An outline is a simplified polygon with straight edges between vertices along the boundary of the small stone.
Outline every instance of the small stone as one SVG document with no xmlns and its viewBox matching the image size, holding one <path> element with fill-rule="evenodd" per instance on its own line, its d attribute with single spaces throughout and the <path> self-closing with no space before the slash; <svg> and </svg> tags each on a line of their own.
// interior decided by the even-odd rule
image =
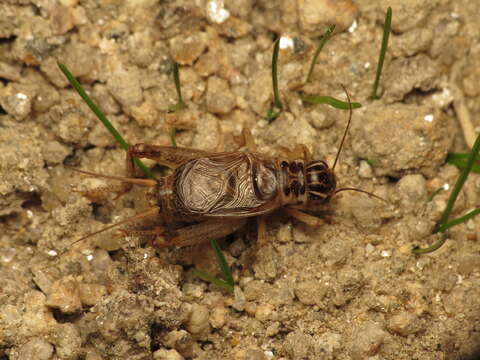
<svg viewBox="0 0 480 360">
<path fill-rule="evenodd" d="M 387 333 L 381 328 L 379 324 L 372 322 L 366 322 L 356 329 L 354 331 L 351 339 L 350 350 L 350 354 L 354 360 L 359 360 L 364 359 L 370 356 L 373 356 L 379 352 L 381 346 L 385 340 Z"/>
<path fill-rule="evenodd" d="M 9 114 L 13 116 L 18 119 L 24 119 L 31 112 L 32 108 L 32 103 L 38 91 L 32 86 L 22 85 L 13 83 L 9 83 L 8 85 L 3 88 L 0 87 L 0 104 L 3 109 Z"/>
<path fill-rule="evenodd" d="M 473 271 L 478 270 L 480 267 L 480 254 L 476 253 L 471 253 L 465 252 L 460 255 L 459 256 L 459 261 L 458 271 L 461 275 L 466 276 L 470 275 Z"/>
<path fill-rule="evenodd" d="M 432 275 L 432 285 L 435 290 L 439 291 L 450 292 L 455 287 L 457 280 L 457 275 L 449 271 L 437 270 Z M 480 261 L 476 264 L 476 268 L 480 268 Z"/>
<path fill-rule="evenodd" d="M 140 80 L 141 76 L 137 68 L 133 67 L 126 69 L 120 66 L 119 66 L 109 75 L 107 82 L 107 88 L 110 93 L 123 107 L 128 109 L 131 107 L 140 105 L 143 100 L 143 95 Z"/>
<path fill-rule="evenodd" d="M 190 316 L 187 322 L 187 330 L 192 334 L 196 336 L 203 336 L 207 335 L 210 331 L 209 316 L 209 309 L 205 305 L 193 304 L 191 311 Z"/>
<path fill-rule="evenodd" d="M 271 319 L 273 312 L 274 308 L 272 304 L 264 303 L 266 304 L 262 304 L 258 305 L 255 315 L 256 319 L 262 322 L 264 322 Z"/>
<path fill-rule="evenodd" d="M 79 294 L 82 304 L 89 306 L 95 305 L 100 299 L 102 297 L 108 292 L 105 286 L 98 284 L 85 284 L 81 283 L 83 284 L 79 284 Z"/>
<path fill-rule="evenodd" d="M 232 256 L 237 257 L 241 256 L 244 251 L 245 251 L 246 247 L 246 245 L 243 239 L 239 238 L 235 240 L 228 248 L 229 251 Z"/>
<path fill-rule="evenodd" d="M 209 320 L 212 327 L 218 329 L 224 326 L 224 325 L 226 321 L 226 317 L 228 313 L 228 310 L 224 307 L 214 307 L 212 311 Z"/>
<path fill-rule="evenodd" d="M 265 331 L 265 335 L 269 337 L 272 337 L 277 335 L 280 331 L 280 322 L 276 321 L 269 325 Z"/>
<path fill-rule="evenodd" d="M 65 158 L 69 155 L 70 149 L 64 145 L 54 140 L 50 140 L 43 143 L 42 154 L 45 160 L 49 165 L 53 165 L 62 163 Z"/>
<path fill-rule="evenodd" d="M 184 360 L 184 357 L 181 355 L 174 349 L 169 350 L 165 349 L 159 349 L 153 353 L 153 359 L 156 360 Z"/>
<path fill-rule="evenodd" d="M 414 90 L 418 89 L 425 92 L 435 90 L 440 87 L 438 79 L 441 74 L 441 70 L 436 62 L 426 55 L 422 53 L 411 57 L 403 57 L 393 60 L 385 74 L 385 78 L 391 83 L 385 90 L 384 97 L 388 103 L 398 101 L 403 99 Z"/>
<path fill-rule="evenodd" d="M 214 113 L 223 114 L 227 114 L 231 112 L 235 106 L 236 102 L 234 94 L 232 93 L 226 80 L 213 76 L 208 78 L 206 100 L 207 111 Z"/>
<path fill-rule="evenodd" d="M 407 175 L 401 178 L 397 184 L 398 190 L 401 200 L 400 199 L 402 206 L 408 209 L 414 209 L 419 203 L 423 203 L 427 198 L 428 195 L 425 178 L 419 174 L 413 174 L 411 175 Z"/>
<path fill-rule="evenodd" d="M 329 110 L 324 111 L 326 110 L 321 111 L 320 109 L 315 108 L 307 115 L 310 117 L 310 121 L 313 127 L 317 129 L 323 129 L 327 128 L 331 126 L 335 123 L 335 118 L 331 113 Z"/>
<path fill-rule="evenodd" d="M 169 40 L 171 56 L 178 64 L 183 65 L 192 65 L 199 57 L 205 50 L 207 46 L 207 37 L 206 33 L 202 32 L 196 32 L 187 36 L 183 35 L 177 36 Z"/>
<path fill-rule="evenodd" d="M 53 346 L 48 342 L 40 338 L 31 338 L 28 342 L 24 344 L 20 347 L 18 355 L 18 359 L 29 359 L 46 360 L 50 359 L 53 353 Z"/>
<path fill-rule="evenodd" d="M 277 235 L 277 241 L 279 241 L 281 243 L 287 243 L 292 241 L 292 227 L 290 223 L 285 223 L 287 224 L 282 224 L 278 230 Z"/>
<path fill-rule="evenodd" d="M 203 54 L 202 54 L 194 66 L 195 69 L 198 74 L 203 77 L 207 77 L 216 73 L 219 69 L 219 64 L 216 58 L 216 54 L 212 52 L 208 52 Z"/>
<path fill-rule="evenodd" d="M 314 346 L 317 358 L 322 359 L 332 359 L 336 358 L 337 353 L 344 347 L 342 343 L 342 335 L 335 333 L 328 332 L 321 335 L 317 340 Z"/>
<path fill-rule="evenodd" d="M 238 311 L 244 311 L 246 303 L 246 298 L 241 288 L 237 286 L 235 286 L 234 289 L 234 301 L 232 305 L 233 308 Z"/>
<path fill-rule="evenodd" d="M 40 113 L 44 113 L 50 110 L 51 107 L 59 102 L 60 98 L 58 90 L 52 86 L 43 84 L 38 90 L 38 94 L 34 97 L 33 106 L 33 111 Z"/>
<path fill-rule="evenodd" d="M 245 310 L 247 314 L 251 316 L 255 316 L 256 310 L 257 312 L 257 305 L 253 302 L 247 302 L 245 306 Z"/>
<path fill-rule="evenodd" d="M 422 324 L 416 315 L 411 313 L 404 312 L 399 314 L 392 317 L 389 321 L 387 326 L 389 330 L 402 336 L 407 336 L 418 332 L 424 329 Z"/>
<path fill-rule="evenodd" d="M 63 324 L 57 324 L 54 334 L 54 342 L 57 355 L 62 359 L 74 359 L 78 357 L 81 351 L 81 347 L 82 341 L 80 333 L 74 324 L 70 323 Z"/>
<path fill-rule="evenodd" d="M 359 169 L 358 173 L 361 178 L 372 178 L 373 174 L 372 168 L 370 164 L 366 161 L 362 160 L 363 161 L 360 161 Z"/>
<path fill-rule="evenodd" d="M 67 276 L 63 278 L 54 282 L 51 287 L 50 291 L 47 297 L 46 305 L 51 307 L 58 308 L 61 312 L 69 314 L 78 312 L 82 309 L 79 292 L 77 280 L 74 280 L 72 276 Z"/>
<path fill-rule="evenodd" d="M 321 306 L 323 299 L 327 292 L 327 288 L 321 282 L 317 280 L 306 280 L 308 281 L 303 281 L 299 283 L 295 286 L 295 294 L 298 299 L 302 303 L 306 305 L 316 305 Z"/>
<path fill-rule="evenodd" d="M 216 27 L 220 35 L 222 35 L 233 38 L 238 38 L 242 37 L 246 35 L 251 31 L 252 27 L 249 23 L 235 17 L 231 16 L 221 24 Z"/>
<path fill-rule="evenodd" d="M 272 285 L 269 284 L 258 280 L 253 280 L 244 285 L 244 292 L 246 300 L 251 301 L 260 301 L 265 294 L 269 294 L 273 289 Z"/>
<path fill-rule="evenodd" d="M 286 337 L 283 344 L 284 351 L 288 354 L 291 359 L 314 359 L 314 341 L 312 336 L 306 334 L 299 330 L 295 330 L 297 331 L 290 332 Z"/>
<path fill-rule="evenodd" d="M 135 119 L 140 126 L 150 127 L 156 124 L 158 121 L 159 114 L 154 105 L 149 101 L 144 101 L 141 105 L 132 107 L 131 110 L 132 117 Z"/>
<path fill-rule="evenodd" d="M 357 6 L 350 0 L 341 1 L 327 0 L 297 0 L 300 24 L 303 29 L 310 32 L 319 33 L 324 32 L 326 27 L 333 24 L 337 25 L 338 30 L 342 31 L 350 27 L 358 13 Z"/>
<path fill-rule="evenodd" d="M 192 141 L 192 148 L 202 150 L 210 150 L 215 149 L 218 144 L 220 140 L 219 121 L 217 117 L 211 114 L 206 113 L 202 120 L 201 126 L 197 127 L 197 130 Z"/>
</svg>

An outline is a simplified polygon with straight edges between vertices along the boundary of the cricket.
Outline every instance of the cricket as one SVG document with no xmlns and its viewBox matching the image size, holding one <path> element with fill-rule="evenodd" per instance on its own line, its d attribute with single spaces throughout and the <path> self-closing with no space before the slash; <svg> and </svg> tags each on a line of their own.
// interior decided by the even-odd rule
<svg viewBox="0 0 480 360">
<path fill-rule="evenodd" d="M 159 225 L 150 230 L 135 230 L 121 229 L 124 235 L 146 235 L 154 237 L 156 246 L 161 247 L 180 247 L 201 244 L 213 238 L 222 238 L 242 228 L 246 223 L 248 218 L 257 217 L 257 247 L 263 246 L 267 240 L 266 227 L 266 215 L 280 209 L 292 217 L 311 226 L 317 226 L 323 223 L 323 219 L 309 213 L 320 210 L 334 195 L 347 190 L 361 192 L 382 200 L 377 196 L 364 190 L 353 188 L 336 188 L 337 180 L 334 172 L 352 119 L 352 109 L 349 95 L 344 87 L 350 106 L 349 118 L 332 168 L 324 160 L 314 160 L 306 145 L 297 145 L 292 151 L 284 149 L 285 156 L 273 157 L 258 153 L 252 134 L 245 128 L 242 133 L 242 142 L 248 151 L 220 152 L 211 152 L 180 147 L 151 145 L 141 143 L 129 146 L 126 156 L 126 177 L 104 175 L 73 168 L 70 169 L 90 176 L 115 180 L 123 182 L 116 190 L 119 196 L 129 191 L 134 184 L 147 187 L 146 196 L 150 206 L 143 212 L 87 235 L 76 241 L 72 245 L 87 238 L 121 225 L 146 219 L 158 221 Z M 134 158 L 148 158 L 173 170 L 170 175 L 153 179 L 136 179 Z"/>
</svg>

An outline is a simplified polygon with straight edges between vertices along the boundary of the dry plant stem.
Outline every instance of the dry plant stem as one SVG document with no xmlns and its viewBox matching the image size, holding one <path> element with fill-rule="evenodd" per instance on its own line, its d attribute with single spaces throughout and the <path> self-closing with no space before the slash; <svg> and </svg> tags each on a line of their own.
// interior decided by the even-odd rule
<svg viewBox="0 0 480 360">
<path fill-rule="evenodd" d="M 454 100 L 453 104 L 458 118 L 460 122 L 464 137 L 464 140 L 471 150 L 475 142 L 476 136 L 474 127 L 471 120 L 471 116 L 469 111 L 466 105 L 463 93 L 456 83 L 456 80 L 464 64 L 465 60 L 458 60 L 452 67 L 450 79 L 450 89 L 452 92 Z"/>
</svg>

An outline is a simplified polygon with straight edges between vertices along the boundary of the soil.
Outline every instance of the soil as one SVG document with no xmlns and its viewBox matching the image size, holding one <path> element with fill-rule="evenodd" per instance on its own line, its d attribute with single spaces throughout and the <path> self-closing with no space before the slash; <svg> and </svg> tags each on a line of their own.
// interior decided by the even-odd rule
<svg viewBox="0 0 480 360">
<path fill-rule="evenodd" d="M 445 162 L 448 152 L 467 152 L 480 127 L 480 73 L 479 2 L 465 0 L 405 1 L 372 1 L 287 0 L 281 1 L 223 0 L 178 1 L 6 0 L 0 6 L 0 358 L 11 359 L 409 359 L 465 359 L 479 354 L 480 332 L 480 216 L 452 228 L 443 247 L 429 255 L 412 255 L 413 246 L 428 246 L 439 239 L 430 232 L 441 215 L 460 170 Z M 219 242 L 234 274 L 234 294 L 198 278 L 191 269 L 197 268 L 220 277 L 210 244 L 184 248 L 156 249 L 146 239 L 109 231 L 72 245 L 78 238 L 140 212 L 146 206 L 142 187 L 114 201 L 112 181 L 85 177 L 63 165 L 111 175 L 125 175 L 125 153 L 69 85 L 56 63 L 65 63 L 128 142 L 170 145 L 171 130 L 177 128 L 177 145 L 211 151 L 234 151 L 243 128 L 250 128 L 260 152 L 273 157 L 304 143 L 314 156 L 333 165 L 348 118 L 348 111 L 301 103 L 300 94 L 330 95 L 345 100 L 344 84 L 352 100 L 363 104 L 353 112 L 352 125 L 335 170 L 339 187 L 357 187 L 386 199 L 386 203 L 358 192 L 343 191 L 324 208 L 325 222 L 319 227 L 310 227 L 279 212 L 268 216 L 268 243 L 256 251 L 256 221 Z M 377 100 L 370 100 L 386 9 L 390 5 L 393 10 L 392 32 Z M 284 111 L 271 123 L 264 118 L 272 105 L 271 60 L 274 40 L 281 36 L 278 70 L 280 93 Z M 456 217 L 480 206 L 480 175 L 471 174 L 453 210 Z M 334 23 L 337 30 L 319 55 L 311 82 L 304 82 L 320 36 Z M 178 62 L 186 109 L 173 113 L 167 111 L 176 101 L 171 62 Z M 155 165 L 155 174 L 162 175 L 166 170 Z"/>
</svg>

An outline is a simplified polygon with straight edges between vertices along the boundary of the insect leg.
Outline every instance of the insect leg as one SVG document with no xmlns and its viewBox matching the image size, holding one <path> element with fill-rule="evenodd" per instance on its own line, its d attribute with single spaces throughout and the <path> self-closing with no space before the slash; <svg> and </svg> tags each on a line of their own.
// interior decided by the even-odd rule
<svg viewBox="0 0 480 360">
<path fill-rule="evenodd" d="M 168 167 L 174 169 L 189 160 L 210 154 L 209 152 L 200 150 L 168 146 L 161 146 L 139 143 L 140 144 L 131 145 L 127 153 L 127 169 L 133 166 L 133 158 L 148 158 L 154 160 L 160 164 Z"/>
<path fill-rule="evenodd" d="M 257 218 L 256 216 L 257 226 L 257 239 L 256 248 L 257 250 L 267 244 L 268 240 L 266 226 L 266 220 L 265 216 L 258 216 Z"/>
<path fill-rule="evenodd" d="M 139 143 L 140 144 L 130 145 L 126 155 L 126 176 L 133 179 L 136 175 L 134 158 L 148 158 L 154 160 L 160 164 L 173 169 L 185 162 L 191 159 L 199 157 L 209 153 L 204 151 L 199 150 L 167 146 L 161 146 Z M 132 184 L 124 182 L 118 192 L 117 198 L 131 190 Z"/>
<path fill-rule="evenodd" d="M 240 136 L 235 136 L 234 138 L 236 143 L 241 147 L 245 146 L 249 152 L 257 152 L 257 146 L 256 144 L 253 136 L 249 129 L 244 127 Z"/>
<path fill-rule="evenodd" d="M 324 221 L 320 218 L 303 212 L 299 210 L 287 207 L 283 209 L 287 214 L 304 223 L 311 226 L 318 226 L 324 223 Z"/>
<path fill-rule="evenodd" d="M 243 218 L 235 219 L 213 219 L 197 224 L 181 228 L 176 230 L 176 236 L 164 243 L 158 243 L 158 247 L 184 246 L 188 246 L 200 244 L 209 241 L 209 240 L 226 236 L 236 231 L 245 225 L 247 219 Z"/>
<path fill-rule="evenodd" d="M 307 162 L 309 162 L 312 160 L 312 156 L 308 148 L 303 144 L 299 144 L 291 151 L 289 151 L 288 156 L 289 160 L 294 160 L 303 159 Z"/>
</svg>

